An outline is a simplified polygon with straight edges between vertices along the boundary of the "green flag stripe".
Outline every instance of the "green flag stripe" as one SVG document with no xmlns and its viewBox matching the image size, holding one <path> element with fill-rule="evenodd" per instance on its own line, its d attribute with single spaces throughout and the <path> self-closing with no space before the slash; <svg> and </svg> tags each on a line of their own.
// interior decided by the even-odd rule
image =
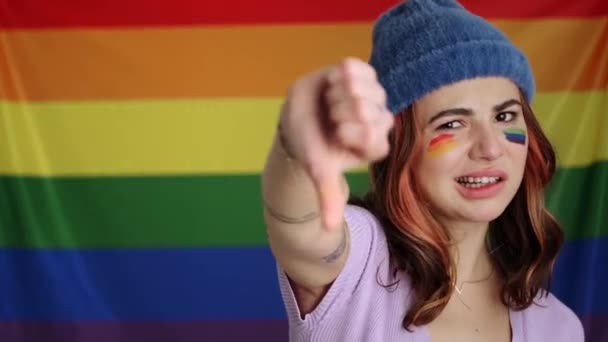
<svg viewBox="0 0 608 342">
<path fill-rule="evenodd" d="M 0 247 L 62 248 L 165 247 L 238 246 L 267 244 L 262 213 L 259 175 L 232 175 L 228 176 L 212 176 L 69 178 L 51 177 L 50 178 L 0 176 Z M 608 162 L 600 162 L 584 168 L 559 170 L 548 194 L 548 206 L 563 224 L 569 239 L 608 235 Z M 353 192 L 361 193 L 366 189 L 367 177 L 366 173 L 352 173 L 347 176 Z"/>
</svg>

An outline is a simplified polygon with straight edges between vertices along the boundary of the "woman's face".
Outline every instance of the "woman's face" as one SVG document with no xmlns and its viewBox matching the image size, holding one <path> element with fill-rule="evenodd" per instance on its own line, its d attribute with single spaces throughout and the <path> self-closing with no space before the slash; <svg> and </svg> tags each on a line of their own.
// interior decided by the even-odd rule
<svg viewBox="0 0 608 342">
<path fill-rule="evenodd" d="M 528 140 L 519 91 L 516 85 L 507 78 L 490 77 L 467 80 L 443 87 L 425 96 L 416 103 L 414 112 L 422 130 L 423 150 L 419 166 L 415 171 L 415 177 L 420 184 L 435 214 L 441 219 L 450 221 L 481 222 L 488 222 L 498 217 L 505 209 L 514 196 L 522 181 L 528 149 Z"/>
</svg>

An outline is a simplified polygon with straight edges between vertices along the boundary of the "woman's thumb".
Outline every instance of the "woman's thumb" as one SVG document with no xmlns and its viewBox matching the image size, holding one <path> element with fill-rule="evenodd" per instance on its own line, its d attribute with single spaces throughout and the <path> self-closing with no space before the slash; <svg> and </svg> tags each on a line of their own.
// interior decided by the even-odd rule
<svg viewBox="0 0 608 342">
<path fill-rule="evenodd" d="M 330 230 L 335 228 L 341 225 L 343 219 L 344 209 L 346 201 L 343 183 L 343 178 L 341 170 L 335 165 L 323 165 L 319 172 L 313 175 L 313 180 L 317 189 L 321 212 L 321 221 L 325 229 Z"/>
</svg>

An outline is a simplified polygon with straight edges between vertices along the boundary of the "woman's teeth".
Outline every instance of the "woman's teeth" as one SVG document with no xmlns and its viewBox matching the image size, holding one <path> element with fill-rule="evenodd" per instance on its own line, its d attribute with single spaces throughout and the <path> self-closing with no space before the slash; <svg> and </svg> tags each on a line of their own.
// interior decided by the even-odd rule
<svg viewBox="0 0 608 342">
<path fill-rule="evenodd" d="M 457 177 L 457 182 L 464 186 L 468 188 L 477 188 L 491 184 L 495 183 L 501 180 L 501 178 L 499 177 Z"/>
</svg>

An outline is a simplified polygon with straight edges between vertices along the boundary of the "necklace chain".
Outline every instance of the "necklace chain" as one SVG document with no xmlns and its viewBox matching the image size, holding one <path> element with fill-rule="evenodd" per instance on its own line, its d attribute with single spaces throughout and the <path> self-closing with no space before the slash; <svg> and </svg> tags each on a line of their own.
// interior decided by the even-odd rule
<svg viewBox="0 0 608 342">
<path fill-rule="evenodd" d="M 462 297 L 462 292 L 465 284 L 469 283 L 470 284 L 480 283 L 486 281 L 491 278 L 494 273 L 494 267 L 492 267 L 491 272 L 484 278 L 478 280 L 472 281 L 463 281 L 460 287 L 458 287 L 456 283 L 453 285 L 457 294 L 458 297 L 462 304 L 470 310 L 472 310 L 470 306 L 466 304 Z M 504 245 L 502 242 L 501 244 L 497 246 L 489 252 L 489 255 L 492 255 Z"/>
<path fill-rule="evenodd" d="M 481 279 L 473 281 L 463 281 L 460 287 L 460 288 L 455 284 L 453 285 L 458 297 L 458 298 L 461 302 L 467 309 L 472 310 L 470 306 L 463 300 L 462 295 L 463 289 L 465 284 L 472 284 L 484 282 L 490 279 L 494 273 L 494 268 L 492 268 L 491 272 L 485 277 Z"/>
</svg>

